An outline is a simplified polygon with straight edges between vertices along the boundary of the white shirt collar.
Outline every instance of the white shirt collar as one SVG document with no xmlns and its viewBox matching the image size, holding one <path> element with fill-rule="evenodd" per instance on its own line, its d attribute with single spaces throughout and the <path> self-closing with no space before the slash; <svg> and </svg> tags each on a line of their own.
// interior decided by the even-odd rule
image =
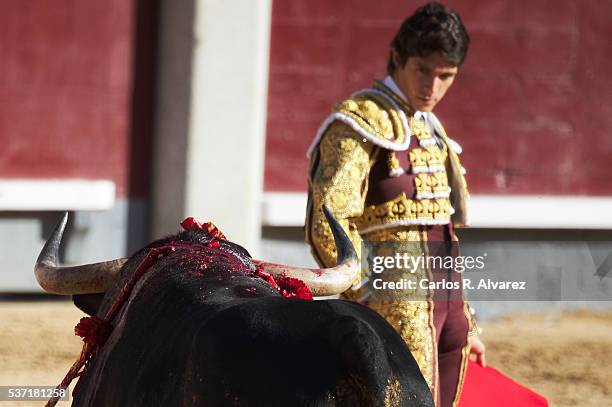
<svg viewBox="0 0 612 407">
<path fill-rule="evenodd" d="M 387 75 L 382 82 L 386 86 L 399 96 L 402 100 L 408 104 L 407 98 L 397 85 L 390 75 Z M 422 119 L 420 118 L 426 119 L 427 113 L 419 111 L 415 111 L 414 116 L 417 119 Z"/>
</svg>

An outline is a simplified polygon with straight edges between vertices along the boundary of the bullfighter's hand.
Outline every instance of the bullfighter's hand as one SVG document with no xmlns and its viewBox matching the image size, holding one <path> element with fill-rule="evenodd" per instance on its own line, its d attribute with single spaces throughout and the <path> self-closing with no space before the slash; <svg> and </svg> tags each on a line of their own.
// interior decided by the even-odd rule
<svg viewBox="0 0 612 407">
<path fill-rule="evenodd" d="M 470 350 L 470 354 L 476 356 L 476 361 L 480 366 L 484 367 L 486 366 L 485 359 L 485 352 L 486 348 L 484 344 L 477 335 L 469 338 Z"/>
</svg>

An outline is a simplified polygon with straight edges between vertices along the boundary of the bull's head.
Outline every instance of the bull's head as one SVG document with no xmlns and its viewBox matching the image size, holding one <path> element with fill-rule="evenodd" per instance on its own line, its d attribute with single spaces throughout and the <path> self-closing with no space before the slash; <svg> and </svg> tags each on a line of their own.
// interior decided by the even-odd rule
<svg viewBox="0 0 612 407">
<path fill-rule="evenodd" d="M 51 293 L 67 295 L 73 295 L 103 293 L 113 284 L 127 259 L 117 259 L 99 263 L 68 267 L 58 266 L 58 253 L 61 240 L 67 221 L 68 214 L 66 212 L 41 251 L 35 267 L 35 275 L 42 288 Z M 262 270 L 275 276 L 283 276 L 295 278 L 304 281 L 314 296 L 322 296 L 339 294 L 347 290 L 355 280 L 359 272 L 358 258 L 350 240 L 340 225 L 327 208 L 323 206 L 323 211 L 330 225 L 335 241 L 337 253 L 337 265 L 331 268 L 317 269 L 311 269 L 277 264 L 253 260 Z"/>
</svg>

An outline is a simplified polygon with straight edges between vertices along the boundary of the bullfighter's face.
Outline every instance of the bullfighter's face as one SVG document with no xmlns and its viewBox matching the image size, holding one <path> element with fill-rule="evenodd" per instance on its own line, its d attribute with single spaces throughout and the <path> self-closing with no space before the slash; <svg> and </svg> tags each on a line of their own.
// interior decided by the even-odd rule
<svg viewBox="0 0 612 407">
<path fill-rule="evenodd" d="M 393 55 L 396 69 L 392 76 L 395 82 L 406 97 L 408 102 L 411 107 L 419 111 L 430 112 L 441 101 L 447 91 L 453 83 L 458 71 L 458 67 L 449 64 L 443 54 L 438 52 L 429 55 L 425 57 L 414 56 L 408 57 L 405 64 L 402 67 L 397 54 L 394 50 Z"/>
</svg>

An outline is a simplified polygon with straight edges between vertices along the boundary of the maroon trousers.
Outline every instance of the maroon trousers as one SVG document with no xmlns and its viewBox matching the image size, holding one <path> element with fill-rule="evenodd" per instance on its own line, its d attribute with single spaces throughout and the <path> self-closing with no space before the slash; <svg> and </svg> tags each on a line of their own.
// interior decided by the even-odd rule
<svg viewBox="0 0 612 407">
<path fill-rule="evenodd" d="M 461 289 L 442 289 L 434 291 L 434 310 L 433 315 L 436 334 L 438 371 L 439 375 L 438 390 L 436 406 L 441 407 L 452 407 L 454 399 L 458 396 L 457 391 L 462 379 L 462 372 L 464 365 L 464 356 L 463 351 L 467 343 L 469 324 L 464 311 L 464 305 Z M 454 233 L 451 225 L 441 227 L 437 226 L 427 228 L 428 245 L 430 250 L 430 254 L 444 256 L 450 255 L 454 257 L 458 255 L 457 245 L 454 238 Z M 433 280 L 437 282 L 444 281 L 461 285 L 462 275 L 451 269 L 433 270 Z"/>
<path fill-rule="evenodd" d="M 462 371 L 463 361 L 463 349 L 467 343 L 468 322 L 463 310 L 463 302 L 453 301 L 445 301 L 441 302 L 435 302 L 434 309 L 434 323 L 436 330 L 436 335 L 438 355 L 439 385 L 437 386 L 439 390 L 437 407 L 451 407 L 456 396 Z"/>
</svg>

